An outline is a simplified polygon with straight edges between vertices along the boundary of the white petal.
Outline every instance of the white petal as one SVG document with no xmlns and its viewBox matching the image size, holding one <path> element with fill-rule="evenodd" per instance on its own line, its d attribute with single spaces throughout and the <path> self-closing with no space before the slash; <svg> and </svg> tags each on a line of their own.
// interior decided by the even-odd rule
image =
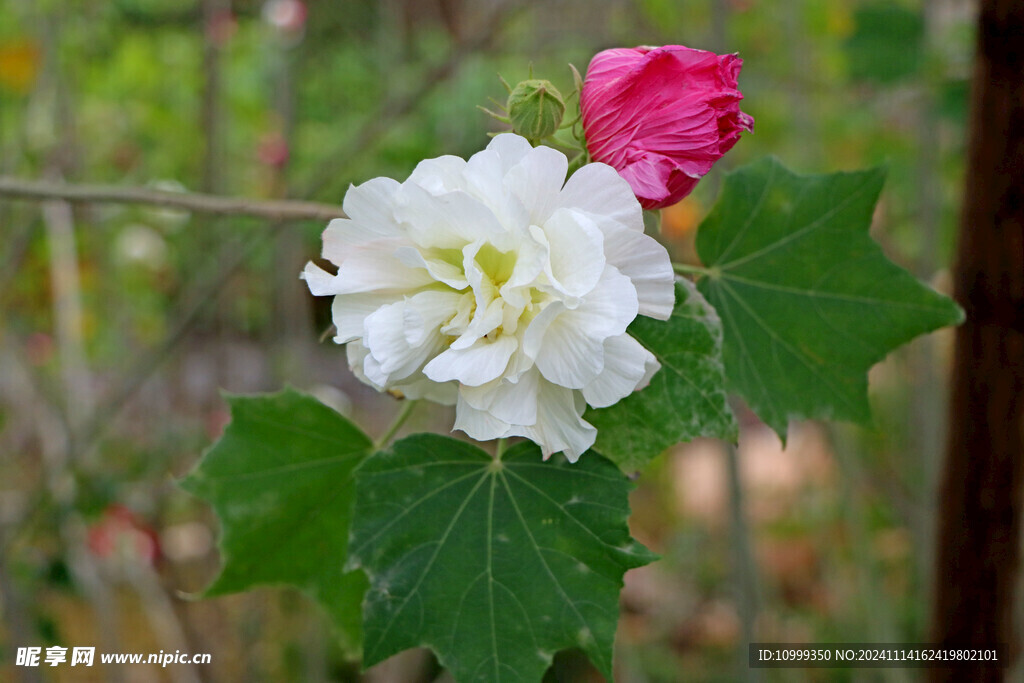
<svg viewBox="0 0 1024 683">
<path fill-rule="evenodd" d="M 347 257 L 351 255 L 354 249 L 374 240 L 400 237 L 398 230 L 392 224 L 385 225 L 381 223 L 358 222 L 350 219 L 340 218 L 332 220 L 322 234 L 323 245 L 322 257 L 336 264 L 340 265 Z"/>
<path fill-rule="evenodd" d="M 346 354 L 349 366 L 352 371 L 361 382 L 371 386 L 379 391 L 383 391 L 383 386 L 371 380 L 365 373 L 364 368 L 366 359 L 370 357 L 369 352 L 363 345 L 360 340 L 355 340 L 345 345 Z"/>
<path fill-rule="evenodd" d="M 510 357 L 519 344 L 513 336 L 502 335 L 493 341 L 482 339 L 466 349 L 448 349 L 431 360 L 423 369 L 424 374 L 432 380 L 440 382 L 454 380 L 469 386 L 479 386 L 502 375 L 508 364 Z"/>
<path fill-rule="evenodd" d="M 502 200 L 491 203 L 495 215 L 507 231 L 519 231 L 527 229 L 530 223 L 530 214 L 525 205 L 516 195 L 509 192 L 503 194 Z"/>
<path fill-rule="evenodd" d="M 471 321 L 462 335 L 451 346 L 455 349 L 467 348 L 482 337 L 489 334 L 503 323 L 505 303 L 499 296 L 499 291 L 489 275 L 478 263 L 478 255 L 485 242 L 477 241 L 466 246 L 463 250 L 464 255 L 463 264 L 466 278 L 473 292 L 476 307 Z"/>
<path fill-rule="evenodd" d="M 556 207 L 568 167 L 568 161 L 565 155 L 558 151 L 548 147 L 541 146 L 531 150 L 514 166 L 505 175 L 505 186 L 528 208 L 530 224 L 541 225 L 548 220 Z"/>
<path fill-rule="evenodd" d="M 630 279 L 611 266 L 606 266 L 599 282 L 576 309 L 567 312 L 575 326 L 593 336 L 599 337 L 603 341 L 606 337 L 621 335 L 637 315 L 638 305 L 636 290 Z"/>
<path fill-rule="evenodd" d="M 534 150 L 532 146 L 524 137 L 511 133 L 504 133 L 494 136 L 485 149 L 494 152 L 500 160 L 500 167 L 503 174 L 517 164 Z"/>
<path fill-rule="evenodd" d="M 458 385 L 452 382 L 440 383 L 430 381 L 418 373 L 404 382 L 397 382 L 389 386 L 390 390 L 400 393 L 406 398 L 414 400 L 423 398 L 446 405 L 455 405 L 458 395 Z M 349 365 L 353 372 L 360 381 L 375 388 L 379 391 L 383 391 L 384 387 L 370 380 L 365 373 L 363 368 L 365 361 L 369 356 L 369 352 L 358 340 L 346 344 L 346 351 Z"/>
<path fill-rule="evenodd" d="M 606 216 L 621 223 L 631 230 L 643 232 L 643 220 L 641 207 L 628 183 L 610 166 L 600 163 L 590 163 L 577 170 L 569 179 L 562 190 L 557 205 L 558 207 L 579 208 L 598 215 Z"/>
<path fill-rule="evenodd" d="M 437 195 L 456 190 L 463 190 L 467 188 L 463 174 L 466 166 L 466 161 L 459 157 L 451 155 L 445 155 L 441 157 L 420 161 L 406 182 L 417 185 L 431 194 Z"/>
<path fill-rule="evenodd" d="M 364 323 L 365 334 L 363 342 L 370 352 L 370 357 L 364 361 L 364 370 L 369 378 L 381 385 L 387 385 L 392 381 L 404 379 L 414 373 L 430 358 L 442 351 L 445 339 L 437 330 L 444 318 L 452 316 L 459 296 L 453 293 L 423 292 L 409 299 L 381 307 L 366 317 Z"/>
<path fill-rule="evenodd" d="M 520 199 L 506 189 L 504 179 L 509 169 L 521 159 L 518 143 L 507 144 L 503 142 L 498 144 L 492 142 L 489 148 L 475 154 L 469 159 L 464 173 L 467 192 L 488 207 L 498 221 L 508 230 L 526 227 L 529 221 L 529 213 Z M 526 141 L 520 138 L 520 143 Z"/>
<path fill-rule="evenodd" d="M 457 292 L 445 291 L 425 291 L 417 294 L 405 301 L 402 324 L 406 342 L 412 346 L 428 343 L 428 338 L 438 334 L 439 327 L 453 318 L 457 311 L 462 295 Z"/>
<path fill-rule="evenodd" d="M 411 381 L 399 382 L 392 385 L 391 390 L 399 392 L 406 398 L 413 400 L 423 399 L 450 406 L 456 404 L 458 397 L 458 385 L 454 382 L 437 383 L 419 375 L 414 375 Z"/>
<path fill-rule="evenodd" d="M 493 203 L 500 198 L 503 188 L 503 178 L 510 164 L 504 163 L 499 150 L 488 148 L 476 153 L 469 158 L 464 173 L 468 192 L 478 198 L 489 203 Z"/>
<path fill-rule="evenodd" d="M 621 335 L 636 316 L 637 302 L 635 290 L 628 279 L 611 266 L 607 266 L 599 283 L 575 309 L 567 309 L 559 302 L 551 302 L 531 323 L 524 334 L 523 347 L 525 354 L 535 359 L 539 369 L 548 380 L 562 386 L 580 388 L 592 382 L 604 367 L 603 343 L 608 337 Z"/>
<path fill-rule="evenodd" d="M 592 220 L 581 212 L 560 209 L 553 214 L 540 229 L 531 226 L 531 233 L 539 242 L 548 244 L 549 262 L 545 272 L 557 290 L 573 297 L 583 297 L 596 285 L 605 267 L 605 258 L 602 233 Z"/>
<path fill-rule="evenodd" d="M 395 251 L 403 244 L 389 240 L 379 242 L 369 243 L 358 249 L 339 266 L 339 270 L 334 283 L 335 291 L 340 294 L 349 294 L 382 290 L 402 292 L 416 289 L 437 282 L 422 268 L 409 268 L 393 255 Z"/>
<path fill-rule="evenodd" d="M 669 255 L 666 249 L 650 236 L 629 229 L 619 223 L 594 217 L 597 224 L 604 234 L 604 249 L 608 263 L 615 266 L 622 274 L 630 278 L 636 288 L 639 305 L 639 314 L 666 321 L 670 316 L 675 304 L 674 276 Z"/>
<path fill-rule="evenodd" d="M 563 387 L 579 389 L 592 382 L 602 371 L 604 364 L 603 337 L 589 335 L 586 330 L 576 326 L 572 311 L 565 311 L 548 325 L 538 352 L 535 358 L 537 368 L 547 380 Z"/>
<path fill-rule="evenodd" d="M 470 242 L 484 238 L 497 246 L 507 241 L 506 231 L 489 206 L 465 191 L 455 191 L 433 196 L 419 186 L 406 183 L 398 193 L 399 200 L 395 212 L 397 218 L 407 224 L 407 234 L 420 247 L 461 248 Z"/>
<path fill-rule="evenodd" d="M 464 397 L 460 395 L 456 407 L 456 417 L 453 429 L 461 430 L 474 439 L 481 441 L 486 441 L 505 437 L 509 431 L 509 425 L 485 411 L 472 407 Z"/>
<path fill-rule="evenodd" d="M 391 178 L 377 177 L 357 186 L 350 186 L 343 201 L 343 208 L 349 219 L 362 225 L 364 229 L 371 229 L 385 235 L 394 235 L 398 234 L 393 211 L 395 194 L 401 184 Z"/>
<path fill-rule="evenodd" d="M 534 360 L 539 353 L 548 327 L 567 309 L 560 301 L 552 301 L 531 321 L 523 336 L 522 350 L 526 356 Z"/>
<path fill-rule="evenodd" d="M 636 316 L 638 306 L 635 290 L 629 279 L 619 273 L 614 267 L 608 266 L 598 284 L 575 309 L 568 309 L 559 301 L 550 302 L 531 322 L 524 335 L 523 350 L 530 357 L 537 358 L 547 343 L 546 338 L 547 330 L 557 320 L 568 329 L 602 342 L 608 337 L 621 335 Z"/>
<path fill-rule="evenodd" d="M 533 425 L 512 425 L 507 435 L 518 435 L 531 439 L 541 447 L 545 460 L 554 452 L 562 451 L 571 462 L 578 460 L 579 456 L 593 445 L 598 431 L 581 417 L 585 403 L 576 400 L 578 392 L 551 384 L 542 380 L 538 396 L 538 421 Z"/>
<path fill-rule="evenodd" d="M 604 368 L 597 378 L 583 388 L 582 393 L 588 404 L 597 408 L 606 407 L 612 405 L 647 383 L 660 366 L 654 355 L 627 333 L 619 336 L 606 339 L 604 343 Z"/>
<path fill-rule="evenodd" d="M 518 381 L 522 374 L 535 367 L 535 363 L 532 357 L 528 356 L 523 349 L 523 343 L 521 340 L 520 346 L 513 354 L 508 367 L 504 373 L 504 377 L 511 381 Z"/>
<path fill-rule="evenodd" d="M 537 421 L 537 402 L 539 374 L 535 371 L 523 373 L 515 382 L 505 378 L 499 378 L 479 387 L 461 387 L 461 396 L 474 408 L 488 412 L 497 419 L 510 424 L 531 425 Z"/>
<path fill-rule="evenodd" d="M 431 250 L 424 250 L 409 246 L 396 248 L 395 257 L 405 265 L 412 268 L 423 268 L 436 280 L 458 290 L 468 288 L 468 283 L 461 268 L 431 254 Z"/>
<path fill-rule="evenodd" d="M 548 245 L 537 240 L 526 230 L 522 230 L 518 236 L 516 262 L 511 275 L 508 280 L 501 288 L 503 298 L 514 290 L 534 284 L 540 274 L 544 272 L 548 257 Z"/>
<path fill-rule="evenodd" d="M 662 367 L 659 361 L 651 353 L 651 357 L 645 359 L 645 366 L 644 375 L 635 387 L 635 391 L 643 390 L 648 386 L 656 373 L 660 371 Z"/>
<path fill-rule="evenodd" d="M 463 269 L 467 280 L 474 294 L 477 308 L 476 317 L 480 317 L 488 305 L 493 302 L 495 298 L 499 293 L 490 276 L 479 264 L 477 260 L 478 253 L 485 244 L 481 239 L 465 246 L 463 250 Z"/>
<path fill-rule="evenodd" d="M 388 373 L 383 370 L 380 360 L 369 353 L 362 359 L 362 371 L 365 376 L 367 382 L 373 386 L 383 388 L 388 386 L 390 379 Z"/>
<path fill-rule="evenodd" d="M 363 336 L 365 318 L 381 307 L 395 302 L 399 295 L 394 294 L 364 293 L 363 294 L 337 295 L 332 303 L 332 318 L 337 331 L 333 340 L 338 344 L 342 344 Z"/>
<path fill-rule="evenodd" d="M 416 357 L 420 347 L 411 347 L 406 341 L 402 326 L 405 302 L 397 302 L 378 309 L 366 317 L 364 321 L 365 334 L 363 343 L 371 354 L 364 361 L 364 370 L 369 378 L 381 386 L 387 386 L 391 373 L 411 365 L 410 373 L 419 365 Z"/>
<path fill-rule="evenodd" d="M 336 276 L 330 274 L 312 262 L 308 262 L 304 270 L 300 275 L 300 278 L 306 281 L 312 295 L 317 296 L 322 296 L 336 294 L 338 290 L 336 283 Z"/>
<path fill-rule="evenodd" d="M 472 292 L 462 292 L 457 305 L 455 315 L 449 322 L 442 326 L 440 331 L 446 335 L 453 336 L 462 335 L 468 326 L 473 311 L 474 299 Z"/>
<path fill-rule="evenodd" d="M 501 299 L 494 299 L 484 308 L 478 306 L 474 315 L 466 329 L 459 338 L 451 343 L 451 348 L 455 350 L 465 349 L 477 343 L 483 337 L 497 329 L 503 322 L 503 311 L 505 307 Z"/>
</svg>

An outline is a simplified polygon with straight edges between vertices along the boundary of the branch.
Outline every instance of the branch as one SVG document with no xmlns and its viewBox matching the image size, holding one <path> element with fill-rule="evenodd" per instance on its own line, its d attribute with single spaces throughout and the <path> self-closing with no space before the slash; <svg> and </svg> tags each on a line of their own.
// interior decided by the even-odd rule
<svg viewBox="0 0 1024 683">
<path fill-rule="evenodd" d="M 95 203 L 143 204 L 203 213 L 250 216 L 272 220 L 328 220 L 344 216 L 341 207 L 317 202 L 289 200 L 256 200 L 197 193 L 173 192 L 145 188 L 104 185 L 57 183 L 34 180 L 26 180 L 8 177 L 0 177 L 0 198 L 32 200 L 62 199 L 70 202 Z"/>
</svg>

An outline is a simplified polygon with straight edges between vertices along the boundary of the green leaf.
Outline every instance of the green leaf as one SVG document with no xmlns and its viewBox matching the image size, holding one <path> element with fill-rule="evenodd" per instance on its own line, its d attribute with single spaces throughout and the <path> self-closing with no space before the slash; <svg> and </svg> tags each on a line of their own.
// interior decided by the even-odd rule
<svg viewBox="0 0 1024 683">
<path fill-rule="evenodd" d="M 423 434 L 408 437 L 368 459 L 357 473 L 357 493 L 350 551 L 350 567 L 362 567 L 371 581 L 364 605 L 364 666 L 369 666 L 409 647 L 429 646 L 459 681 L 540 681 L 557 650 L 579 647 L 611 680 L 613 642 L 618 616 L 618 598 L 625 570 L 651 562 L 655 556 L 630 538 L 627 526 L 629 481 L 612 463 L 589 451 L 574 465 L 563 460 L 543 462 L 538 448 L 530 442 L 519 443 L 497 462 L 476 446 L 442 436 Z"/>
<path fill-rule="evenodd" d="M 207 451 L 196 468 L 180 483 L 184 489 L 212 504 L 222 525 L 221 550 L 224 568 L 205 593 L 208 597 L 246 590 L 261 584 L 288 584 L 296 586 L 322 604 L 336 623 L 343 646 L 355 651 L 360 643 L 360 604 L 368 583 L 362 572 L 344 572 L 353 497 L 353 470 L 372 449 L 370 440 L 345 418 L 313 398 L 289 389 L 277 394 L 251 397 L 228 396 L 233 419 L 218 442 Z"/>
<path fill-rule="evenodd" d="M 594 449 L 613 460 L 625 471 L 636 471 L 673 444 L 701 437 L 735 438 L 737 433 L 736 421 L 727 403 L 722 353 L 722 329 L 718 315 L 689 280 L 676 283 L 676 304 L 669 321 L 658 321 L 640 315 L 627 331 L 657 357 L 662 366 L 648 387 L 627 397 L 611 407 L 587 411 L 586 418 L 599 430 Z"/>
<path fill-rule="evenodd" d="M 811 417 L 868 421 L 867 370 L 892 350 L 919 335 L 962 320 L 963 313 L 954 302 L 926 286 L 886 258 L 867 232 L 885 175 L 882 169 L 801 177 L 789 171 L 777 160 L 769 157 L 727 175 L 720 199 L 698 230 L 697 251 L 711 273 L 699 281 L 699 288 L 723 319 L 726 376 L 731 388 L 748 400 L 749 406 L 784 439 L 788 419 Z"/>
</svg>

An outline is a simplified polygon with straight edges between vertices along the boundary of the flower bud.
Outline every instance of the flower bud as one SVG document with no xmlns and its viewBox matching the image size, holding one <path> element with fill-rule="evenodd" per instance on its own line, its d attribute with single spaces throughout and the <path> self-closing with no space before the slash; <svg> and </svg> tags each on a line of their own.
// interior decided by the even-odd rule
<svg viewBox="0 0 1024 683">
<path fill-rule="evenodd" d="M 539 79 L 531 79 L 519 83 L 510 93 L 506 107 L 514 132 L 534 142 L 553 135 L 560 127 L 565 111 L 565 104 L 561 94 L 550 81 Z"/>
<path fill-rule="evenodd" d="M 670 206 L 689 194 L 717 160 L 735 145 L 743 131 L 753 132 L 754 119 L 739 109 L 743 95 L 736 87 L 742 61 L 734 54 L 721 55 L 676 45 L 660 47 L 617 48 L 600 52 L 590 63 L 580 96 L 582 125 L 591 159 L 613 166 L 629 184 L 645 210 Z"/>
</svg>

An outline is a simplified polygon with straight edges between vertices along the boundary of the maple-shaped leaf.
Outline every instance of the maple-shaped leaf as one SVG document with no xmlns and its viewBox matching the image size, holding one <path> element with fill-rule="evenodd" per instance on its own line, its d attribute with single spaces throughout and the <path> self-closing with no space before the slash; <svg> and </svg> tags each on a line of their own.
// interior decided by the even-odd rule
<svg viewBox="0 0 1024 683">
<path fill-rule="evenodd" d="M 797 418 L 836 418 L 864 422 L 870 417 L 867 395 L 867 370 L 894 349 L 917 336 L 962 321 L 962 310 L 950 299 L 916 280 L 911 274 L 888 259 L 867 232 L 885 176 L 883 169 L 809 176 L 795 175 L 775 159 L 768 157 L 727 175 L 719 201 L 698 229 L 697 252 L 710 273 L 697 286 L 722 317 L 726 376 L 731 388 L 745 398 L 751 408 L 784 439 L 788 421 Z"/>
<path fill-rule="evenodd" d="M 626 521 L 629 514 L 627 495 L 633 485 L 617 467 L 594 452 L 585 453 L 575 465 L 557 457 L 545 463 L 536 444 L 520 442 L 497 461 L 474 445 L 437 435 L 415 434 L 368 458 L 357 472 L 357 495 L 349 554 L 351 567 L 363 569 L 371 582 L 364 605 L 364 666 L 369 666 L 407 648 L 429 646 L 459 682 L 540 681 L 557 650 L 580 647 L 611 681 L 613 641 L 619 613 L 618 600 L 625 570 L 651 562 L 655 557 L 630 537 Z"/>
<path fill-rule="evenodd" d="M 355 652 L 361 640 L 360 605 L 367 583 L 361 572 L 344 572 L 354 491 L 352 471 L 372 450 L 370 439 L 349 421 L 314 398 L 289 390 L 272 395 L 227 397 L 233 419 L 220 439 L 208 450 L 194 470 L 180 484 L 185 490 L 211 503 L 221 523 L 222 571 L 203 595 L 214 596 L 247 590 L 261 584 L 288 584 L 299 588 L 322 604 L 335 622 L 344 648 Z"/>
</svg>

